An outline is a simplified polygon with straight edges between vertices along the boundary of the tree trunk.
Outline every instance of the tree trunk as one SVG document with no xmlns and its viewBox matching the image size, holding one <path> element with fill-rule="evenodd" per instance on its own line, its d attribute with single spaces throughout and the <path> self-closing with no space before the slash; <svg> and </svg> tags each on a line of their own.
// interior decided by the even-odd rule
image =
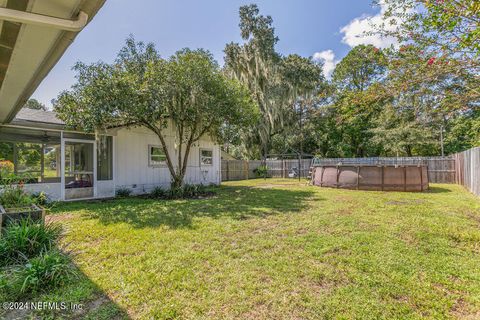
<svg viewBox="0 0 480 320">
<path fill-rule="evenodd" d="M 303 123 L 302 119 L 303 115 L 303 104 L 304 103 L 300 102 L 300 115 L 299 119 L 300 137 L 300 147 L 299 166 L 299 173 L 298 177 L 299 181 L 301 180 L 302 168 L 302 163 L 301 159 L 303 158 L 303 144 L 304 140 L 303 127 Z"/>
<path fill-rule="evenodd" d="M 262 158 L 262 163 L 263 161 L 265 165 L 266 164 L 266 160 L 268 153 L 268 144 L 265 142 L 263 142 L 262 145 L 262 151 L 261 149 L 262 156 L 261 154 Z"/>
<path fill-rule="evenodd" d="M 172 161 L 172 157 L 170 156 L 166 142 L 162 134 L 162 129 L 157 127 L 153 126 L 147 122 L 143 123 L 143 124 L 157 135 L 161 143 L 164 152 L 166 156 L 166 163 L 170 173 L 171 177 L 171 183 L 170 185 L 172 189 L 181 187 L 183 182 L 184 174 L 181 169 L 182 168 L 181 163 L 179 163 L 176 171 Z M 180 155 L 179 160 L 180 162 Z"/>
<path fill-rule="evenodd" d="M 412 151 L 412 147 L 409 145 L 407 145 L 406 148 L 407 157 L 412 157 L 413 155 Z"/>
<path fill-rule="evenodd" d="M 180 173 L 175 173 L 175 175 L 172 175 L 171 183 L 170 185 L 171 189 L 177 189 L 182 187 L 183 183 L 183 175 L 179 174 Z"/>
<path fill-rule="evenodd" d="M 172 161 L 172 157 L 170 155 L 168 151 L 168 147 L 164 138 L 162 134 L 162 128 L 157 128 L 145 122 L 144 125 L 155 133 L 159 137 L 164 152 L 166 156 L 166 161 L 171 177 L 171 182 L 170 187 L 173 189 L 182 187 L 184 179 L 188 165 L 188 160 L 192 145 L 197 141 L 207 132 L 211 125 L 206 127 L 197 135 L 195 135 L 198 130 L 193 130 L 190 134 L 190 136 L 185 146 L 185 153 L 186 154 L 182 155 L 183 147 L 183 143 L 179 143 L 179 153 L 177 159 L 178 163 L 176 169 Z M 183 134 L 183 127 L 179 133 Z"/>
</svg>

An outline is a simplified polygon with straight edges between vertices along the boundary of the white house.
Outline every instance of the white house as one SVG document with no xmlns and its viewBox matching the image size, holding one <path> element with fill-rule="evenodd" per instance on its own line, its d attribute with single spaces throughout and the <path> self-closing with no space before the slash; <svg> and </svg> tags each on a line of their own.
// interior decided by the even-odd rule
<svg viewBox="0 0 480 320">
<path fill-rule="evenodd" d="M 33 192 L 45 191 L 54 200 L 66 200 L 110 197 L 115 195 L 115 190 L 122 187 L 129 188 L 136 193 L 148 192 L 155 186 L 169 186 L 170 174 L 164 163 L 164 156 L 157 137 L 144 128 L 116 128 L 99 137 L 91 134 L 68 131 L 54 113 L 21 108 L 81 31 L 93 19 L 106 0 L 0 0 L 0 160 L 12 161 L 16 173 L 27 177 L 25 188 Z M 220 183 L 220 148 L 207 137 L 196 144 L 191 152 L 185 182 L 195 184 Z M 166 131 L 171 154 L 175 154 L 175 131 L 170 127 Z"/>
<path fill-rule="evenodd" d="M 97 135 L 65 130 L 64 124 L 52 112 L 39 110 L 22 109 L 9 124 L 0 125 L 0 159 L 13 161 L 16 174 L 27 176 L 25 187 L 30 192 L 44 191 L 53 200 L 71 200 L 113 197 L 118 188 L 128 188 L 135 194 L 147 193 L 157 186 L 169 188 L 171 177 L 165 162 L 165 156 L 158 137 L 148 129 L 141 127 L 111 129 L 104 135 Z M 221 180 L 221 147 L 206 136 L 195 144 L 190 152 L 185 179 L 185 183 L 194 184 L 219 184 Z M 166 140 L 172 159 L 177 159 L 176 140 L 175 131 L 171 124 L 165 131 Z"/>
</svg>

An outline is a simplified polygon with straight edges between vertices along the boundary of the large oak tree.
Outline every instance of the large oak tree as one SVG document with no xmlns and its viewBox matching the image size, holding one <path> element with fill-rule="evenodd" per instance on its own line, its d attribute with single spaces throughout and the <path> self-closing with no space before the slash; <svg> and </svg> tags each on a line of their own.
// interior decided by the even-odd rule
<svg viewBox="0 0 480 320">
<path fill-rule="evenodd" d="M 172 188 L 181 186 L 186 173 L 188 161 L 193 144 L 206 135 L 220 139 L 223 128 L 233 125 L 245 125 L 256 116 L 256 107 L 248 91 L 238 82 L 225 76 L 208 51 L 183 49 L 167 60 L 161 58 L 153 45 L 136 42 L 132 37 L 127 40 L 113 64 L 101 62 L 91 64 L 77 63 L 74 68 L 77 73 L 77 83 L 72 86 L 71 90 L 62 92 L 59 96 L 54 107 L 59 116 L 70 127 L 91 131 L 105 130 L 112 127 L 144 126 L 157 135 L 166 155 L 166 164 L 170 172 Z M 176 150 L 173 154 L 169 148 L 165 129 L 172 122 L 176 133 Z"/>
</svg>

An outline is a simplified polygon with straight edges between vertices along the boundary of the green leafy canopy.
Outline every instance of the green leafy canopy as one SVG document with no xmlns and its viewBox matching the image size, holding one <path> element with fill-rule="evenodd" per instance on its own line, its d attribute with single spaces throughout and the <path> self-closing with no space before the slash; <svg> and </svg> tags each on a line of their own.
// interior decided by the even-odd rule
<svg viewBox="0 0 480 320">
<path fill-rule="evenodd" d="M 222 136 L 222 127 L 245 124 L 254 120 L 257 113 L 255 104 L 251 98 L 250 92 L 237 81 L 225 76 L 209 52 L 201 49 L 196 50 L 182 49 L 168 59 L 161 58 L 152 43 L 137 42 L 130 36 L 112 64 L 101 62 L 90 64 L 78 63 L 73 67 L 77 74 L 77 83 L 69 90 L 61 93 L 54 107 L 59 116 L 70 127 L 88 131 L 105 130 L 112 127 L 131 126 L 142 126 L 148 128 L 158 136 L 167 158 L 167 164 L 176 185 L 181 184 L 184 176 L 191 146 L 205 135 L 210 135 L 220 140 Z M 170 123 L 176 132 L 178 157 L 176 167 L 168 148 L 164 130 Z"/>
</svg>

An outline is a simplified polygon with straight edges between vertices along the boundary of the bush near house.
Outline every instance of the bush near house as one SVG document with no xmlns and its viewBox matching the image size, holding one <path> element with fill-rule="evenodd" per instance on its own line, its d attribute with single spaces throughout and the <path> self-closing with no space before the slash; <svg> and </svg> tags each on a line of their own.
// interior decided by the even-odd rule
<svg viewBox="0 0 480 320">
<path fill-rule="evenodd" d="M 46 224 L 42 221 L 32 220 L 30 213 L 38 213 L 38 207 L 31 206 L 35 204 L 44 205 L 48 202 L 48 198 L 44 192 L 35 195 L 29 194 L 24 190 L 23 178 L 16 176 L 8 162 L 2 161 L 0 165 L 0 173 L 3 185 L 0 195 L 0 203 L 6 210 L 11 221 L 3 228 L 0 224 L 0 301 L 14 301 L 32 294 L 45 291 L 63 284 L 76 272 L 68 257 L 59 251 L 57 246 L 62 230 L 61 226 L 56 224 Z M 28 218 L 23 218 L 26 212 Z"/>
<path fill-rule="evenodd" d="M 215 194 L 213 190 L 207 188 L 206 186 L 202 185 L 186 184 L 182 186 L 177 188 L 172 188 L 167 191 L 166 198 L 171 199 L 182 199 L 197 198 L 211 196 Z"/>
<path fill-rule="evenodd" d="M 0 239 L 0 267 L 20 264 L 26 260 L 40 255 L 43 251 L 48 251 L 55 247 L 57 241 L 61 234 L 62 229 L 60 225 L 54 224 L 50 224 L 36 223 L 28 219 L 25 219 L 9 225 L 5 228 Z"/>
<path fill-rule="evenodd" d="M 200 184 L 185 184 L 182 186 L 168 189 L 164 189 L 161 187 L 155 187 L 148 195 L 149 198 L 158 199 L 172 200 L 179 199 L 189 199 L 202 198 L 212 196 L 215 194 L 214 188 L 212 185 L 211 187 Z"/>
<path fill-rule="evenodd" d="M 130 196 L 132 192 L 132 190 L 127 188 L 120 188 L 116 190 L 116 196 L 121 198 L 125 198 Z"/>
<path fill-rule="evenodd" d="M 10 208 L 25 207 L 30 205 L 34 203 L 34 199 L 28 194 L 25 191 L 22 184 L 18 185 L 5 185 L 0 195 L 0 204 L 6 208 Z"/>
<path fill-rule="evenodd" d="M 14 172 L 14 165 L 11 161 L 7 160 L 0 160 L 0 179 L 2 179 L 2 180 L 11 176 Z"/>
<path fill-rule="evenodd" d="M 13 164 L 9 161 L 0 161 L 0 182 L 1 186 L 0 193 L 0 205 L 6 208 L 12 208 L 27 207 L 33 204 L 42 205 L 46 205 L 51 202 L 46 193 L 42 191 L 35 194 L 28 194 L 24 188 L 25 181 L 28 181 L 33 178 L 26 176 L 20 176 L 14 173 L 13 168 Z"/>
</svg>

